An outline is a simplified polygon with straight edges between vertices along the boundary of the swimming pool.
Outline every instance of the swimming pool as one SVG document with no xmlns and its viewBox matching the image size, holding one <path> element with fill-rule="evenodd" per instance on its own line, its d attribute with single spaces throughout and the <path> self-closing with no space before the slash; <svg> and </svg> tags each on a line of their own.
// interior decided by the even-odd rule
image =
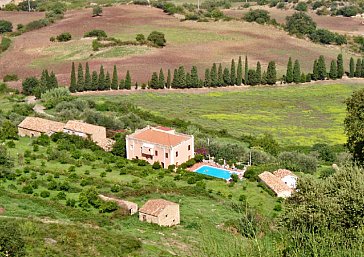
<svg viewBox="0 0 364 257">
<path fill-rule="evenodd" d="M 231 175 L 231 173 L 227 170 L 210 166 L 206 165 L 199 167 L 195 172 L 206 175 L 211 176 L 218 178 L 225 179 L 225 180 L 230 179 Z"/>
</svg>

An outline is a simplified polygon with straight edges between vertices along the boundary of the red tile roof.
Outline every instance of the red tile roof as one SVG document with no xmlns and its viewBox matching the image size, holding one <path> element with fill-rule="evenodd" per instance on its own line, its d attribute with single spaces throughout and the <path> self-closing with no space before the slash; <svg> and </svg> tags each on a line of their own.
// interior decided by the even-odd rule
<svg viewBox="0 0 364 257">
<path fill-rule="evenodd" d="M 162 199 L 153 199 L 155 200 L 150 200 L 145 203 L 143 207 L 139 209 L 139 213 L 140 212 L 154 216 L 158 216 L 167 206 L 175 205 L 179 205 L 176 203 L 172 202 Z"/>
<path fill-rule="evenodd" d="M 167 127 L 161 126 L 156 127 L 157 129 L 165 131 L 173 131 L 174 129 Z"/>
<path fill-rule="evenodd" d="M 274 175 L 270 172 L 265 171 L 258 176 L 262 181 L 263 182 L 277 194 L 287 191 L 292 191 L 292 189 L 281 180 L 281 179 Z"/>
<path fill-rule="evenodd" d="M 54 121 L 41 118 L 37 117 L 27 117 L 17 126 L 20 128 L 31 130 L 43 133 L 56 132 L 62 132 L 65 125 L 64 123 Z"/>
<path fill-rule="evenodd" d="M 82 132 L 91 135 L 98 133 L 101 129 L 101 131 L 106 131 L 105 127 L 100 126 L 87 123 L 83 122 L 84 121 L 71 120 L 69 121 L 68 121 L 64 127 L 65 129 L 73 131 Z"/>
<path fill-rule="evenodd" d="M 287 176 L 291 176 L 298 177 L 289 170 L 285 169 L 278 169 L 278 170 L 273 172 L 273 174 L 277 177 L 281 179 Z"/>
<path fill-rule="evenodd" d="M 175 146 L 191 138 L 191 136 L 180 134 L 176 134 L 162 131 L 154 129 L 155 128 L 147 128 L 147 129 L 135 132 L 134 134 L 130 135 L 130 138 L 148 142 L 149 143 L 153 143 L 168 146 Z"/>
</svg>

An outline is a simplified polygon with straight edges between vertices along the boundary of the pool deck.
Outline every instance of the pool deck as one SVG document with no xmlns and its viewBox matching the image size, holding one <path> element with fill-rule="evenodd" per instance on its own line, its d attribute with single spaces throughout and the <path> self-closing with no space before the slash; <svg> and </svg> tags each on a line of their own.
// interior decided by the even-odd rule
<svg viewBox="0 0 364 257">
<path fill-rule="evenodd" d="M 186 169 L 192 172 L 194 172 L 199 168 L 203 166 L 209 166 L 213 167 L 230 171 L 232 173 L 236 173 L 239 177 L 239 179 L 242 179 L 245 171 L 234 168 L 235 169 L 221 165 L 218 164 L 212 161 L 205 160 L 202 162 L 194 164 L 191 168 Z"/>
</svg>

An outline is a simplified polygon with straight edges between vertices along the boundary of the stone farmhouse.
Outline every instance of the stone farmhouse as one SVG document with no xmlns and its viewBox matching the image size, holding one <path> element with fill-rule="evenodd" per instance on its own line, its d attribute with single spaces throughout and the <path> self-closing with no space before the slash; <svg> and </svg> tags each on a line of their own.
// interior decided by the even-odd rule
<svg viewBox="0 0 364 257">
<path fill-rule="evenodd" d="M 58 122 L 36 117 L 26 117 L 18 126 L 18 132 L 20 136 L 38 137 L 42 134 L 46 134 L 49 136 L 57 132 L 63 132 L 72 135 L 76 135 L 93 141 L 94 142 L 106 151 L 110 151 L 115 141 L 106 137 L 106 128 L 104 127 L 90 124 L 80 121 L 72 120 L 65 123 Z"/>
<path fill-rule="evenodd" d="M 128 210 L 130 215 L 132 215 L 138 212 L 138 205 L 135 203 L 123 200 L 110 197 L 105 196 L 103 195 L 99 195 L 100 198 L 105 201 L 111 201 L 116 202 L 116 203 L 119 207 L 124 208 Z"/>
<path fill-rule="evenodd" d="M 178 133 L 174 129 L 163 127 L 152 127 L 148 126 L 145 128 L 137 131 L 130 135 L 126 136 L 126 141 L 127 159 L 140 159 L 148 161 L 151 165 L 155 162 L 159 162 L 163 168 L 167 168 L 170 165 L 178 165 L 183 163 L 194 157 L 194 136 Z"/>
<path fill-rule="evenodd" d="M 153 223 L 157 224 L 161 226 L 172 226 L 176 225 L 180 223 L 180 215 L 179 204 L 162 199 L 153 199 L 155 200 L 150 200 L 145 203 L 143 207 L 139 209 L 139 220 L 144 222 Z"/>
<path fill-rule="evenodd" d="M 296 184 L 297 176 L 295 175 L 291 172 L 287 170 L 278 170 L 273 173 L 265 171 L 258 176 L 261 181 L 265 184 L 273 191 L 274 191 L 278 198 L 279 197 L 286 198 L 291 196 L 296 186 Z"/>
</svg>

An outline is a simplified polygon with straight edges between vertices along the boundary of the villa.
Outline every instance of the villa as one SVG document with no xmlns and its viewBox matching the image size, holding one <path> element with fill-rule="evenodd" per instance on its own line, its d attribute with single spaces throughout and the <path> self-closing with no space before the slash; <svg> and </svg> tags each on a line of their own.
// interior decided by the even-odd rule
<svg viewBox="0 0 364 257">
<path fill-rule="evenodd" d="M 289 173 L 281 171 L 277 170 L 279 171 L 274 172 L 278 175 L 276 175 L 266 171 L 262 173 L 258 176 L 261 181 L 265 184 L 279 197 L 286 198 L 291 196 L 294 190 L 294 188 L 290 186 L 293 184 L 288 185 L 288 183 L 291 183 L 287 176 L 284 176 Z M 283 180 L 284 178 L 287 182 L 287 183 Z M 287 175 L 290 176 L 292 175 Z"/>
<path fill-rule="evenodd" d="M 91 140 L 106 151 L 110 151 L 115 141 L 106 137 L 106 128 L 104 127 L 90 124 L 80 121 L 72 120 L 65 123 L 58 122 L 41 118 L 35 117 L 26 117 L 18 126 L 18 134 L 21 136 L 37 137 L 43 134 L 50 136 L 55 133 L 60 132 L 66 133 L 71 135 L 75 135 Z"/>
<path fill-rule="evenodd" d="M 278 170 L 273 172 L 274 175 L 280 179 L 289 187 L 293 189 L 297 188 L 296 187 L 298 177 L 289 170 L 285 169 L 278 169 Z"/>
<path fill-rule="evenodd" d="M 148 161 L 151 165 L 155 162 L 159 162 L 163 168 L 167 168 L 170 165 L 178 165 L 185 162 L 194 157 L 194 136 L 178 133 L 172 129 L 164 127 L 152 127 L 148 126 L 145 128 L 137 131 L 130 135 L 126 136 L 126 141 L 127 159 L 142 159 Z"/>
<path fill-rule="evenodd" d="M 139 220 L 144 222 L 153 223 L 157 224 L 161 226 L 171 226 L 176 225 L 180 223 L 180 215 L 179 204 L 162 199 L 154 199 L 146 202 L 143 207 L 139 211 Z"/>
</svg>

